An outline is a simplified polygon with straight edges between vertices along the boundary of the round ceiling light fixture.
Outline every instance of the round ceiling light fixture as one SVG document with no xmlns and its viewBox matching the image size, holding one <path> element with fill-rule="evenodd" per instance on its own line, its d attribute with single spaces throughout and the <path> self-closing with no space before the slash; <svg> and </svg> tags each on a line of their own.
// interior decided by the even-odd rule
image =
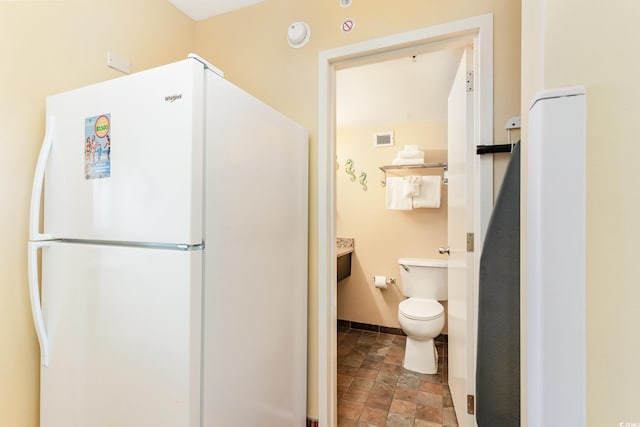
<svg viewBox="0 0 640 427">
<path fill-rule="evenodd" d="M 300 48 L 307 44 L 310 38 L 311 31 L 309 25 L 305 22 L 295 22 L 289 26 L 287 34 L 287 38 L 289 46 L 293 48 Z"/>
</svg>

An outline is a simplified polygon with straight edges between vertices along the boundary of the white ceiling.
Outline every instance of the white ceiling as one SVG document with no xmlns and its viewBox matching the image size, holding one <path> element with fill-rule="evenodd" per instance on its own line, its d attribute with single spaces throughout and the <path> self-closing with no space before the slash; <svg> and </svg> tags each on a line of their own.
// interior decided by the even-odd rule
<svg viewBox="0 0 640 427">
<path fill-rule="evenodd" d="M 338 127 L 369 127 L 383 125 L 391 125 L 447 119 L 447 99 L 462 53 L 463 49 L 448 49 L 411 56 L 341 70 L 336 73 L 336 119 Z"/>
<path fill-rule="evenodd" d="M 196 21 L 203 20 L 218 15 L 229 12 L 264 1 L 265 0 L 167 0 L 172 4 Z"/>
</svg>

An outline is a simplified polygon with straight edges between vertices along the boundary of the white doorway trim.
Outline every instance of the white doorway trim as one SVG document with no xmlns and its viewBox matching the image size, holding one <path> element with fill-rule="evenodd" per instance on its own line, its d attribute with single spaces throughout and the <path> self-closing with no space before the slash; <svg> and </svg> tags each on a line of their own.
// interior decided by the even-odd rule
<svg viewBox="0 0 640 427">
<path fill-rule="evenodd" d="M 375 39 L 320 52 L 319 57 L 318 179 L 318 365 L 319 427 L 334 427 L 337 419 L 336 406 L 336 328 L 337 314 L 335 228 L 335 76 L 336 70 L 392 57 L 399 55 L 408 48 L 436 49 L 444 43 L 466 42 L 473 45 L 474 57 L 474 137 L 472 151 L 478 145 L 493 145 L 493 15 L 488 14 Z M 468 167 L 475 172 L 474 205 L 474 227 L 476 252 L 480 250 L 493 205 L 493 158 L 476 156 L 475 164 Z M 474 267 L 477 293 L 477 275 L 479 260 Z"/>
</svg>

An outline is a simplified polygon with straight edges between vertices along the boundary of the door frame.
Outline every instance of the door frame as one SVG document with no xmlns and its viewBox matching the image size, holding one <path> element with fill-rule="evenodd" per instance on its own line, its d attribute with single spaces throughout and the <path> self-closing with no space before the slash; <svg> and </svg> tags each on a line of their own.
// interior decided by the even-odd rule
<svg viewBox="0 0 640 427">
<path fill-rule="evenodd" d="M 318 409 L 319 427 L 333 427 L 337 420 L 336 400 L 337 310 L 335 228 L 336 193 L 335 172 L 335 146 L 336 78 L 335 74 L 337 70 L 401 56 L 417 48 L 426 51 L 438 50 L 453 45 L 473 44 L 474 66 L 474 136 L 471 149 L 475 151 L 475 145 L 493 145 L 493 14 L 478 16 L 357 43 L 319 52 L 318 96 L 319 108 L 318 126 L 318 198 L 317 202 L 318 240 Z M 474 221 L 475 247 L 480 249 L 493 206 L 493 156 L 475 156 L 474 165 L 468 165 L 468 170 L 474 170 Z M 474 263 L 474 287 L 476 296 L 480 255 L 476 255 Z"/>
</svg>

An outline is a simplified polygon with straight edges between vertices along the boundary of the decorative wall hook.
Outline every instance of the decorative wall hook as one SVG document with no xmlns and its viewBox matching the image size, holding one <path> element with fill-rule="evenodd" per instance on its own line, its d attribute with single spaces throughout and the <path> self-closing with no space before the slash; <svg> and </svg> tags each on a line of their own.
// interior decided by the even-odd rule
<svg viewBox="0 0 640 427">
<path fill-rule="evenodd" d="M 367 179 L 367 174 L 364 172 L 362 172 L 359 177 L 359 180 L 360 186 L 361 184 L 363 188 L 362 189 L 363 191 L 367 191 L 367 183 L 366 185 Z"/>
<path fill-rule="evenodd" d="M 345 165 L 345 172 L 352 177 L 350 179 L 351 181 L 355 181 L 356 179 L 355 174 L 355 170 L 353 167 L 353 163 L 354 163 L 352 159 L 347 159 Z"/>
</svg>

